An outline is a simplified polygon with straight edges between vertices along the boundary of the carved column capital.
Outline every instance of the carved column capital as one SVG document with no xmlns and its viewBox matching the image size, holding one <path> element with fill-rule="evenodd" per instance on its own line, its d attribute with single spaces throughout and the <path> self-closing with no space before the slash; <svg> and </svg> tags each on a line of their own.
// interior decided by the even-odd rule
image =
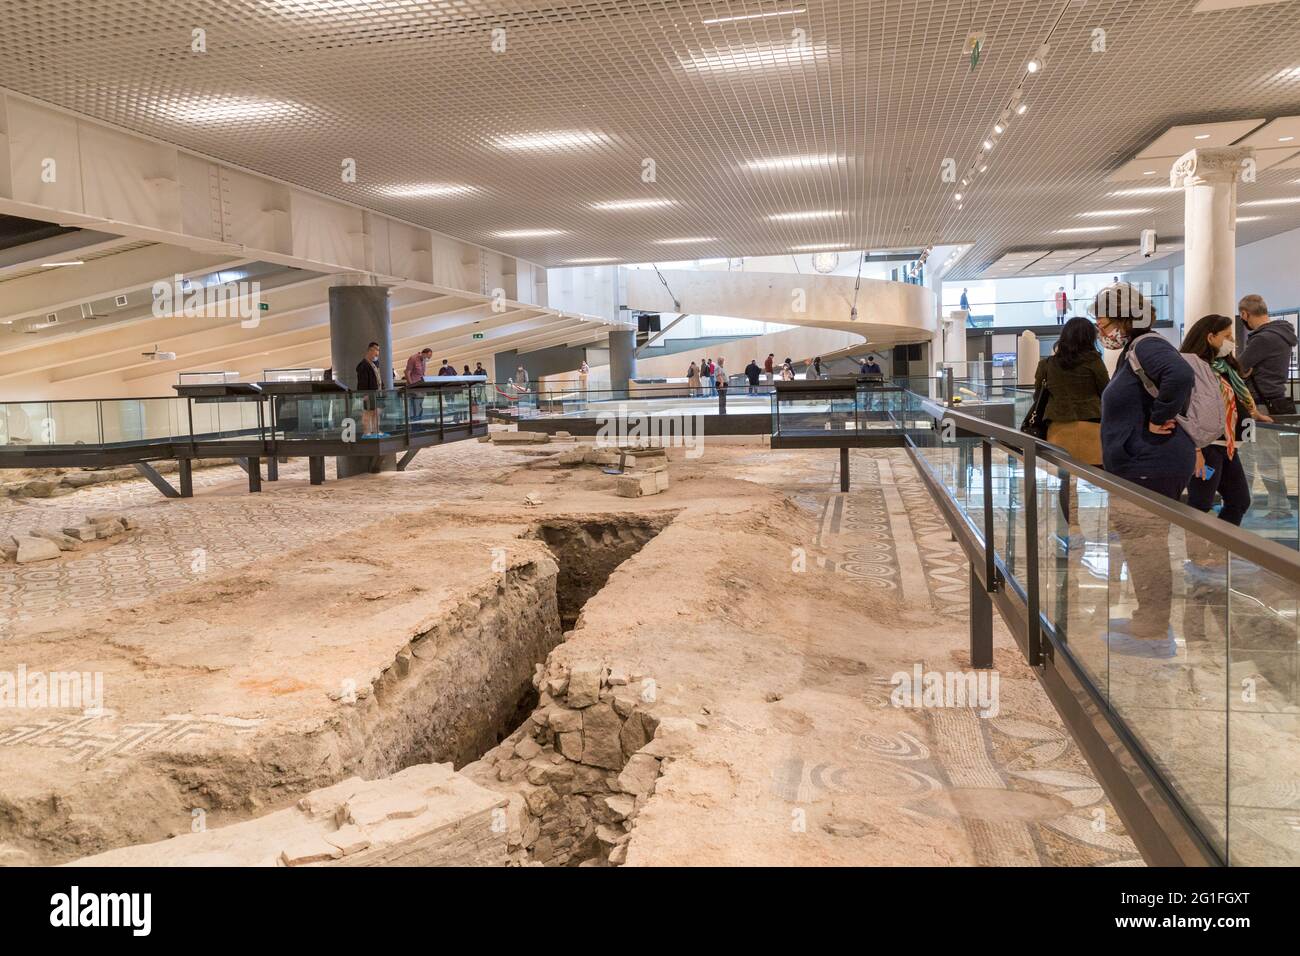
<svg viewBox="0 0 1300 956">
<path fill-rule="evenodd" d="M 1246 169 L 1246 161 L 1253 159 L 1255 151 L 1253 147 L 1230 146 L 1198 148 L 1185 153 L 1174 162 L 1170 172 L 1170 186 L 1183 187 L 1191 185 L 1227 183 L 1236 181 Z"/>
</svg>

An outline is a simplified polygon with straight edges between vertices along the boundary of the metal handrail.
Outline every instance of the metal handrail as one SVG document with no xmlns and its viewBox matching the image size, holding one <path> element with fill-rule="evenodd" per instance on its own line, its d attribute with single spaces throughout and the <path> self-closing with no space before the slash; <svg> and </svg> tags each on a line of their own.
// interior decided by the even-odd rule
<svg viewBox="0 0 1300 956">
<path fill-rule="evenodd" d="M 943 415 L 965 430 L 989 438 L 1016 449 L 1032 449 L 1033 455 L 1067 470 L 1073 476 L 1086 478 L 1089 482 L 1144 508 L 1158 516 L 1272 572 L 1300 583 L 1300 553 L 1249 531 L 1245 531 L 1176 500 L 1154 494 L 1140 486 L 1092 465 L 1076 461 L 1058 447 L 1020 431 L 991 423 L 985 420 L 949 409 Z M 1026 495 L 1036 500 L 1036 485 Z M 1026 460 L 1026 473 L 1030 474 L 1030 463 Z"/>
</svg>

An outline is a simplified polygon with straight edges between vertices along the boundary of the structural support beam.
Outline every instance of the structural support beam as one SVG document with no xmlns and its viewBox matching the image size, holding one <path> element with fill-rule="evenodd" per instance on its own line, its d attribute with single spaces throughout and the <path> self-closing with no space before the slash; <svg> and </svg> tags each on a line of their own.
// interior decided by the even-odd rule
<svg viewBox="0 0 1300 956">
<path fill-rule="evenodd" d="M 357 389 L 357 366 L 365 359 L 368 344 L 375 341 L 379 346 L 379 355 L 376 361 L 380 377 L 380 389 L 393 388 L 391 326 L 388 287 L 374 285 L 339 285 L 329 290 L 331 357 L 334 377 L 352 389 Z M 336 457 L 336 468 L 339 479 L 378 470 L 389 471 L 396 467 L 394 455 L 380 457 L 377 470 L 373 458 L 353 456 Z M 369 409 L 371 422 L 358 422 L 358 434 L 363 434 L 367 428 L 379 431 L 379 409 Z"/>
<path fill-rule="evenodd" d="M 136 462 L 134 468 L 167 498 L 178 498 L 182 496 L 182 492 L 178 492 L 149 462 Z M 182 474 L 183 489 L 186 477 Z"/>
<path fill-rule="evenodd" d="M 846 446 L 840 449 L 840 492 L 847 493 L 850 489 L 850 461 L 849 450 Z"/>
<path fill-rule="evenodd" d="M 992 601 L 972 564 L 969 575 L 969 647 L 970 663 L 972 668 L 989 668 L 993 666 Z"/>
<path fill-rule="evenodd" d="M 1250 147 L 1216 147 L 1191 150 L 1179 158 L 1170 171 L 1170 185 L 1184 189 L 1185 296 L 1184 314 L 1189 324 L 1206 315 L 1215 314 L 1231 316 L 1236 315 L 1235 268 L 1237 182 L 1252 159 L 1255 151 Z"/>
<path fill-rule="evenodd" d="M 626 396 L 629 381 L 637 377 L 636 330 L 610 330 L 609 336 L 610 382 L 615 397 Z"/>
<path fill-rule="evenodd" d="M 667 325 L 663 327 L 660 331 L 649 337 L 636 351 L 637 356 L 641 355 L 657 341 L 664 336 L 675 326 L 688 317 L 689 313 L 681 313 Z"/>
</svg>

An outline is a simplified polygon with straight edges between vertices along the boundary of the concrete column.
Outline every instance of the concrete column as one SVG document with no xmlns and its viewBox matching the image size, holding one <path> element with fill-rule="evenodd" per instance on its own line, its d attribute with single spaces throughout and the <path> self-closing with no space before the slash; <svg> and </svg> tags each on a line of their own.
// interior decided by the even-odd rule
<svg viewBox="0 0 1300 956">
<path fill-rule="evenodd" d="M 618 394 L 626 394 L 629 379 L 637 377 L 636 339 L 636 329 L 611 331 L 609 334 L 610 380 L 611 389 Z"/>
<path fill-rule="evenodd" d="M 1017 385 L 1032 387 L 1040 356 L 1040 347 L 1036 334 L 1029 330 L 1025 330 L 1017 339 L 1017 372 L 1016 379 Z"/>
<path fill-rule="evenodd" d="M 1235 315 L 1237 299 L 1235 292 L 1236 184 L 1255 151 L 1249 147 L 1216 147 L 1189 150 L 1175 162 L 1170 173 L 1171 186 L 1184 188 L 1184 252 L 1185 264 L 1184 323 L 1188 326 L 1208 314 Z"/>
<path fill-rule="evenodd" d="M 356 366 L 364 358 L 367 345 L 371 340 L 379 343 L 380 355 L 377 361 L 383 389 L 391 389 L 393 385 L 390 307 L 387 287 L 372 285 L 340 285 L 329 288 L 331 356 L 334 377 L 355 390 L 357 383 Z M 377 470 L 396 470 L 395 454 L 377 458 L 352 457 L 336 459 L 337 475 L 342 478 Z M 361 423 L 357 422 L 357 434 L 361 434 Z"/>
</svg>

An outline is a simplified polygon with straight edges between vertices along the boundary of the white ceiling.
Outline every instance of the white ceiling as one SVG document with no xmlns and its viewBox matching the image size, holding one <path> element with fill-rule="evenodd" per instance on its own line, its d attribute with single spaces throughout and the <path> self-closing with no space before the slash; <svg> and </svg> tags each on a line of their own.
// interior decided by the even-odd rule
<svg viewBox="0 0 1300 956">
<path fill-rule="evenodd" d="M 1176 238 L 1182 233 L 1180 196 L 1115 197 L 1108 176 L 1172 126 L 1245 120 L 1243 135 L 1263 120 L 1300 115 L 1300 2 L 1280 2 L 1197 14 L 1191 0 L 698 0 L 552 0 L 167 0 L 24 0 L 0 5 L 0 85 L 233 163 L 548 265 L 606 255 L 621 261 L 772 254 L 818 243 L 874 248 L 973 242 L 952 278 L 975 276 L 1010 249 L 1078 248 L 1092 241 L 1135 242 L 1142 227 Z M 940 178 L 945 158 L 966 170 L 1021 79 L 1027 106 L 988 156 L 988 171 L 964 189 Z M 1282 161 L 1241 190 L 1243 200 L 1300 195 L 1293 163 Z M 1139 205 L 1151 210 L 1098 237 L 1055 232 L 1087 222 L 1079 214 Z M 1238 231 L 1242 243 L 1300 226 L 1300 205 L 1276 205 Z M 972 29 L 986 33 L 982 63 L 972 71 L 962 45 Z M 1025 79 L 1024 64 L 1050 35 L 1046 69 Z M 420 185 L 454 188 L 432 197 L 409 194 Z M 345 158 L 358 164 L 355 184 L 339 175 Z M 641 208 L 593 208 L 631 200 L 658 202 Z M 194 29 L 205 30 L 206 53 L 191 50 Z M 644 161 L 655 161 L 656 182 L 642 182 Z M 494 29 L 504 29 L 505 52 L 493 52 Z M 816 157 L 790 165 L 770 161 L 789 156 Z M 768 218 L 790 213 L 822 213 L 806 218 Z M 798 15 L 751 17 L 795 8 Z"/>
</svg>

